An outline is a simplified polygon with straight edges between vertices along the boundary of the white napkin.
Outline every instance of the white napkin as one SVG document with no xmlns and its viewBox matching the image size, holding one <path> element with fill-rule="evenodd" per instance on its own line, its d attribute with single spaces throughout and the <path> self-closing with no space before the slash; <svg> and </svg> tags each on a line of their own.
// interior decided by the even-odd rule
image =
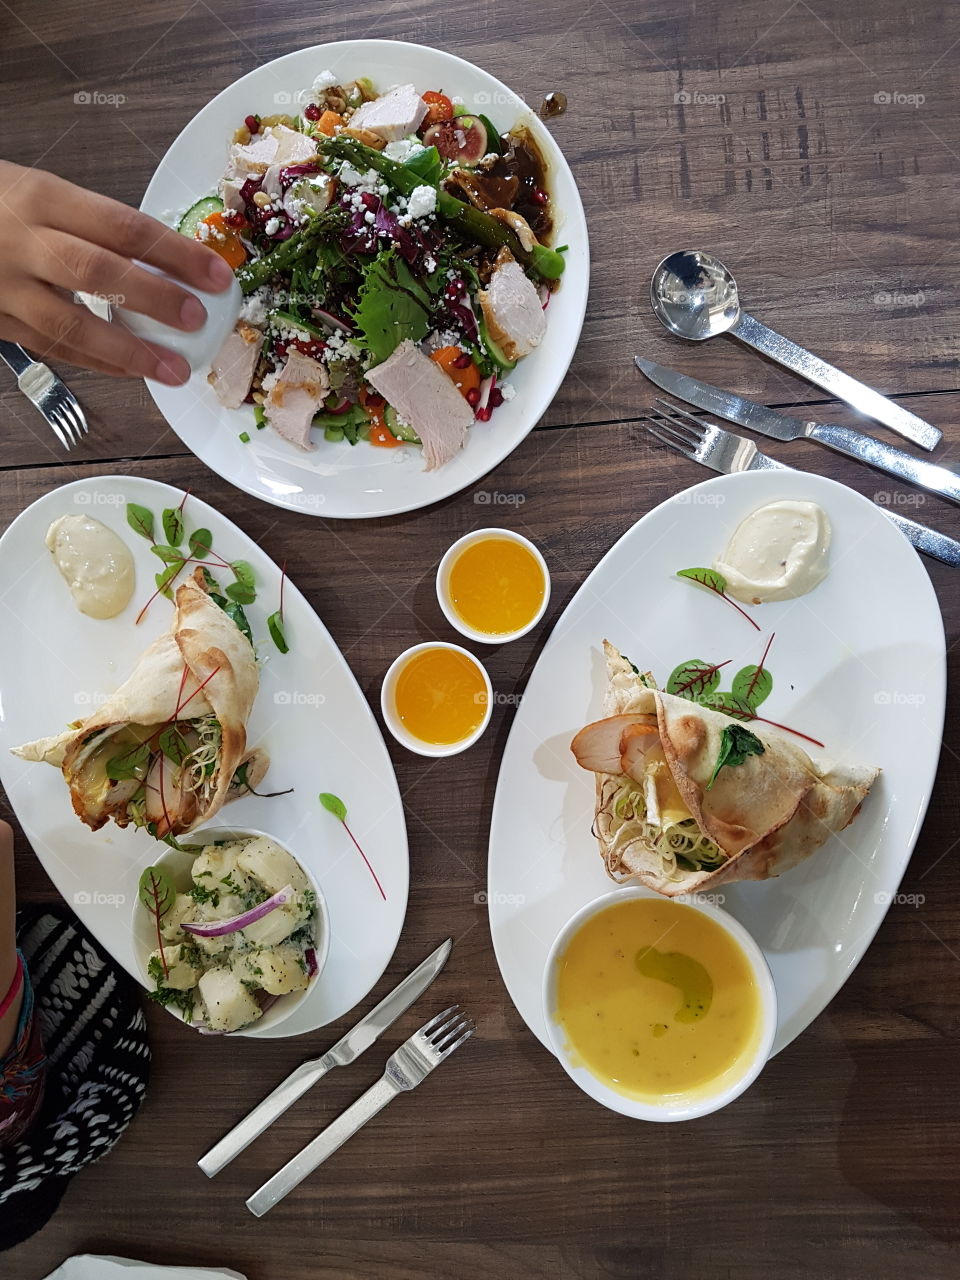
<svg viewBox="0 0 960 1280">
<path fill-rule="evenodd" d="M 69 1258 L 45 1280 L 247 1280 L 241 1274 L 231 1270 L 212 1269 L 191 1267 L 166 1267 L 123 1258 L 86 1255 Z"/>
</svg>

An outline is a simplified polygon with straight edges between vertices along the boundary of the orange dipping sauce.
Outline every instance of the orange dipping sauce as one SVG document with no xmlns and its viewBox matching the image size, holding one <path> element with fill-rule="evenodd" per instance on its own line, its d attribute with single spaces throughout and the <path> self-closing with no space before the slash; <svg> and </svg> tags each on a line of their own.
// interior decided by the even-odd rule
<svg viewBox="0 0 960 1280">
<path fill-rule="evenodd" d="M 451 606 L 459 618 L 474 631 L 492 635 L 508 635 L 526 628 L 537 616 L 543 603 L 547 586 L 545 575 L 540 563 L 528 547 L 509 538 L 493 534 L 467 545 L 454 559 L 448 574 L 448 593 Z"/>
<path fill-rule="evenodd" d="M 397 715 L 409 734 L 426 744 L 437 746 L 452 745 L 470 737 L 481 725 L 487 715 L 488 695 L 483 672 L 477 663 L 466 655 L 449 649 L 439 647 L 424 650 L 413 655 L 401 668 L 395 682 L 393 699 Z"/>
</svg>

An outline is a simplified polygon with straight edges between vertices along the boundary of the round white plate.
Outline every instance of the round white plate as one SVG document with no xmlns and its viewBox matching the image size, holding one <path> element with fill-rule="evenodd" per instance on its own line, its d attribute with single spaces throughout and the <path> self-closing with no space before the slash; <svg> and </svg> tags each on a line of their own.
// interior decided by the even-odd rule
<svg viewBox="0 0 960 1280">
<path fill-rule="evenodd" d="M 490 923 L 496 955 L 511 998 L 532 1031 L 548 1046 L 541 1004 L 541 981 L 548 950 L 561 927 L 581 906 L 611 889 L 591 830 L 595 779 L 576 765 L 568 745 L 576 730 L 601 716 L 606 674 L 600 645 L 605 637 L 661 683 L 683 659 L 732 660 L 729 671 L 759 660 L 770 631 L 777 633 L 767 661 L 775 685 L 761 712 L 829 744 L 827 753 L 795 740 L 814 755 L 882 766 L 883 771 L 854 822 L 798 867 L 771 881 L 726 886 L 715 896 L 755 937 L 770 964 L 779 997 L 779 1024 L 773 1052 L 790 1043 L 832 999 L 864 953 L 898 888 L 926 812 L 940 751 L 945 699 L 945 637 L 936 597 L 919 558 L 899 531 L 873 503 L 834 481 L 808 473 L 765 471 L 715 478 L 679 494 L 644 517 L 608 552 L 584 583 L 555 627 L 526 688 L 503 757 L 491 824 L 488 894 Z M 726 602 L 675 576 L 678 569 L 711 564 L 740 520 L 756 507 L 784 496 L 814 501 L 827 511 L 833 530 L 829 577 L 810 594 L 795 601 L 768 604 L 751 611 L 764 630 L 758 634 Z"/>
<path fill-rule="evenodd" d="M 75 818 L 61 773 L 49 765 L 25 762 L 9 754 L 13 746 L 59 731 L 69 722 L 90 715 L 98 703 L 125 680 L 143 649 L 170 624 L 172 604 L 159 596 L 139 626 L 133 621 L 152 591 L 160 562 L 126 523 L 125 503 L 132 500 L 155 511 L 181 503 L 182 491 L 145 478 L 108 476 L 66 484 L 37 500 L 13 522 L 0 541 L 0 778 L 27 838 L 66 901 L 118 962 L 139 980 L 132 930 L 140 872 L 164 850 L 145 831 L 108 825 L 94 833 Z M 248 725 L 248 740 L 267 747 L 272 761 L 261 791 L 294 788 L 292 794 L 270 799 L 248 796 L 228 804 L 211 824 L 270 832 L 304 864 L 323 890 L 331 919 L 330 953 L 321 978 L 297 1010 L 275 1028 L 238 1033 L 266 1037 L 304 1034 L 340 1017 L 362 1000 L 380 977 L 393 952 L 405 917 L 409 870 L 405 820 L 393 769 L 376 721 L 342 654 L 308 602 L 288 579 L 284 589 L 284 620 L 289 652 L 281 655 L 267 634 L 266 617 L 278 608 L 280 571 L 255 542 L 214 509 L 191 494 L 184 509 L 187 529 L 210 528 L 213 550 L 229 560 L 244 559 L 255 569 L 258 597 L 246 610 L 262 661 L 259 693 Z M 119 617 L 102 622 L 79 615 L 43 541 L 49 523 L 62 514 L 92 514 L 117 532 L 134 552 L 137 574 L 135 597 Z M 316 799 L 322 790 L 343 798 L 351 827 L 376 870 L 386 894 L 385 902 L 339 822 Z"/>
<path fill-rule="evenodd" d="M 257 68 L 224 90 L 197 114 L 168 149 L 148 187 L 140 208 L 167 223 L 201 197 L 215 191 L 232 135 L 246 115 L 282 112 L 327 68 L 345 80 L 367 75 L 380 89 L 410 81 L 421 91 L 440 88 L 487 115 L 501 131 L 521 121 L 531 128 L 548 163 L 557 216 L 556 241 L 569 246 L 562 285 L 550 299 L 545 341 L 509 375 L 517 396 L 497 409 L 488 423 L 476 423 L 462 452 L 439 470 L 426 473 L 419 448 L 387 450 L 318 440 L 316 451 L 305 453 L 266 430 L 254 431 L 251 407 L 230 411 L 221 406 L 202 372 L 181 389 L 148 383 L 152 396 L 170 426 L 202 461 L 230 483 L 270 503 L 319 516 L 335 518 L 377 517 L 420 508 L 457 493 L 500 463 L 524 438 L 547 409 L 565 375 L 577 345 L 585 312 L 589 275 L 589 253 L 585 219 L 575 180 L 553 137 L 518 95 L 478 67 L 442 50 L 397 41 L 359 40 L 321 45 L 293 52 Z M 245 445 L 237 438 L 242 430 L 250 431 L 251 442 Z"/>
</svg>

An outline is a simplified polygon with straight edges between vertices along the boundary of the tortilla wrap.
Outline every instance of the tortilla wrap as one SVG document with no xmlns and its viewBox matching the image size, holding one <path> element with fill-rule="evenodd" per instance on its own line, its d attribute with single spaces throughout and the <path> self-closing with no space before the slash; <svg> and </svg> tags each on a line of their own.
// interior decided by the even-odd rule
<svg viewBox="0 0 960 1280">
<path fill-rule="evenodd" d="M 878 768 L 844 765 L 822 768 L 780 731 L 751 722 L 750 731 L 763 744 L 763 754 L 748 755 L 739 765 L 721 767 L 711 786 L 725 728 L 742 723 L 711 708 L 655 689 L 605 640 L 609 680 L 606 702 L 607 718 L 586 727 L 573 741 L 573 751 L 582 766 L 594 769 L 597 778 L 595 831 L 608 873 L 617 881 L 636 880 L 669 897 L 735 881 L 767 879 L 794 867 L 852 821 L 879 772 Z M 721 865 L 708 869 L 667 868 L 640 821 L 627 825 L 617 807 L 629 778 L 639 786 L 649 782 L 648 750 L 659 747 L 669 775 L 669 792 L 694 820 L 700 835 L 711 841 L 725 858 Z"/>
<path fill-rule="evenodd" d="M 232 619 L 209 597 L 201 569 L 176 590 L 174 616 L 169 630 L 146 648 L 128 679 L 88 718 L 63 733 L 14 748 L 12 753 L 26 760 L 43 761 L 60 768 L 70 788 L 73 806 L 80 819 L 95 830 L 111 818 L 123 827 L 131 821 L 126 805 L 141 786 L 142 779 L 111 781 L 104 776 L 105 759 L 119 748 L 105 745 L 128 726 L 151 728 L 215 716 L 221 728 L 213 770 L 200 793 L 175 786 L 157 822 L 159 836 L 182 834 L 212 817 L 229 798 L 235 771 L 246 762 L 248 784 L 256 786 L 270 762 L 264 751 L 247 752 L 246 725 L 260 681 L 253 647 Z M 103 767 L 90 769 L 96 755 Z M 241 794 L 244 788 L 235 786 L 234 794 Z"/>
</svg>

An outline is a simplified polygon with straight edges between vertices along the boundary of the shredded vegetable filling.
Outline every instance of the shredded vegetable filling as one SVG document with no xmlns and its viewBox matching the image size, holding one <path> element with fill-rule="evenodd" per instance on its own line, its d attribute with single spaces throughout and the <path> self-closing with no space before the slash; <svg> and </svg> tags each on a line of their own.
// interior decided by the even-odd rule
<svg viewBox="0 0 960 1280">
<path fill-rule="evenodd" d="M 608 870 L 616 877 L 626 851 L 633 843 L 640 841 L 654 850 L 660 861 L 659 873 L 669 880 L 679 879 L 682 871 L 713 870 L 723 865 L 727 858 L 716 844 L 703 835 L 693 817 L 665 822 L 662 826 L 648 820 L 643 792 L 631 779 L 623 778 L 607 815 L 605 837 L 608 842 Z"/>
</svg>

